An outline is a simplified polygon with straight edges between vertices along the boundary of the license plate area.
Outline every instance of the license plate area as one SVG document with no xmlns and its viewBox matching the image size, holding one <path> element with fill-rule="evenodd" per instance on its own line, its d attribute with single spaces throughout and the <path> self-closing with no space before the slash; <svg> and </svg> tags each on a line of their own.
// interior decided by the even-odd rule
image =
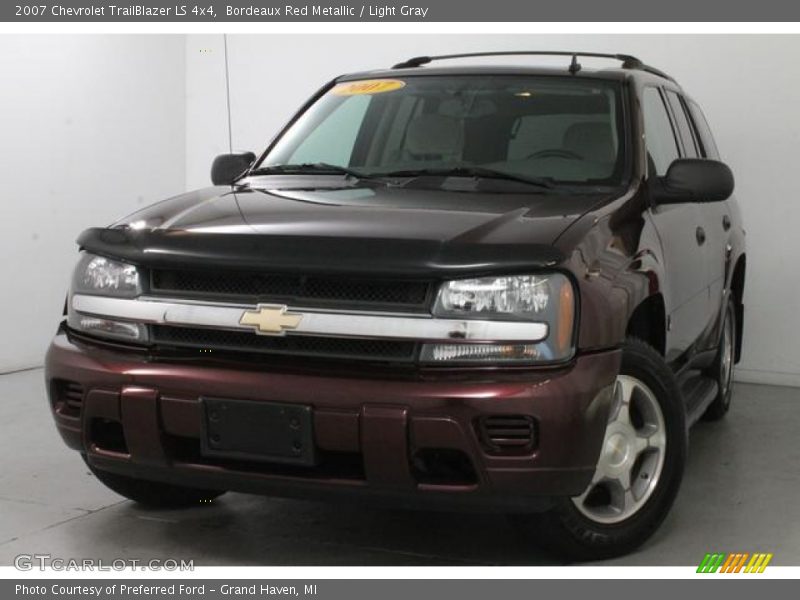
<svg viewBox="0 0 800 600">
<path fill-rule="evenodd" d="M 310 406 L 267 402 L 237 400 L 201 397 L 203 412 L 203 434 L 201 438 L 201 451 L 204 456 L 310 466 L 315 465 L 315 453 L 312 428 L 312 410 Z"/>
</svg>

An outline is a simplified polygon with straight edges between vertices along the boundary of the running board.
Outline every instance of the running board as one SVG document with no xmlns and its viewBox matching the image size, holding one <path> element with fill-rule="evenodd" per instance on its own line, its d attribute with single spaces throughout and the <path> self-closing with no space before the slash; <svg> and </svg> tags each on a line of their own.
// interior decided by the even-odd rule
<svg viewBox="0 0 800 600">
<path fill-rule="evenodd" d="M 716 381 L 703 375 L 700 371 L 689 371 L 684 376 L 679 379 L 679 383 L 686 407 L 686 418 L 687 428 L 690 427 L 699 420 L 707 408 L 713 401 L 717 394 L 718 385 Z"/>
</svg>

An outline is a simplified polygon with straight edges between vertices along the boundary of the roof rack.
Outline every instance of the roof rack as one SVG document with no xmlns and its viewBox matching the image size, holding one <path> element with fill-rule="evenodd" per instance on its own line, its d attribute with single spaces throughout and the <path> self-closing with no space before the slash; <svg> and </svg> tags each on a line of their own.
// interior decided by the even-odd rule
<svg viewBox="0 0 800 600">
<path fill-rule="evenodd" d="M 393 66 L 392 69 L 416 68 L 435 61 L 465 58 L 503 56 L 570 56 L 572 60 L 567 70 L 573 74 L 581 70 L 581 66 L 578 62 L 578 57 L 605 58 L 621 61 L 623 69 L 641 70 L 664 78 L 673 81 L 674 79 L 662 71 L 644 64 L 641 60 L 631 55 L 623 54 L 594 53 L 588 52 L 543 51 L 499 51 L 493 52 L 466 53 L 432 56 L 422 56 L 414 57 Z"/>
</svg>

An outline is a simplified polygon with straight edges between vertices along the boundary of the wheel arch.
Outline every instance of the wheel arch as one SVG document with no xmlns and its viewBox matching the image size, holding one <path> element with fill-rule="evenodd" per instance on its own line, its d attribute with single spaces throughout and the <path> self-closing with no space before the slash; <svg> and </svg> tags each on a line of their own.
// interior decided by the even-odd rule
<svg viewBox="0 0 800 600">
<path fill-rule="evenodd" d="M 630 315 L 626 328 L 626 336 L 639 339 L 647 343 L 663 356 L 666 352 L 666 335 L 667 325 L 666 308 L 663 295 L 657 291 L 639 303 Z"/>
</svg>

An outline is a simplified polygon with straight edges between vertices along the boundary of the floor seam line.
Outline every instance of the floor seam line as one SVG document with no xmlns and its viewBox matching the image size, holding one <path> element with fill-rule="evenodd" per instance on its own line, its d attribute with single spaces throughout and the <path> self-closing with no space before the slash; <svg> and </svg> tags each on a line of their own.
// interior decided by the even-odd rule
<svg viewBox="0 0 800 600">
<path fill-rule="evenodd" d="M 94 510 L 88 511 L 83 514 L 76 515 L 67 519 L 50 524 L 43 528 L 30 531 L 0 543 L 0 547 L 19 540 L 24 536 L 41 533 L 79 519 L 85 518 L 122 503 L 126 502 L 126 500 L 121 500 L 121 501 L 111 505 Z"/>
</svg>

